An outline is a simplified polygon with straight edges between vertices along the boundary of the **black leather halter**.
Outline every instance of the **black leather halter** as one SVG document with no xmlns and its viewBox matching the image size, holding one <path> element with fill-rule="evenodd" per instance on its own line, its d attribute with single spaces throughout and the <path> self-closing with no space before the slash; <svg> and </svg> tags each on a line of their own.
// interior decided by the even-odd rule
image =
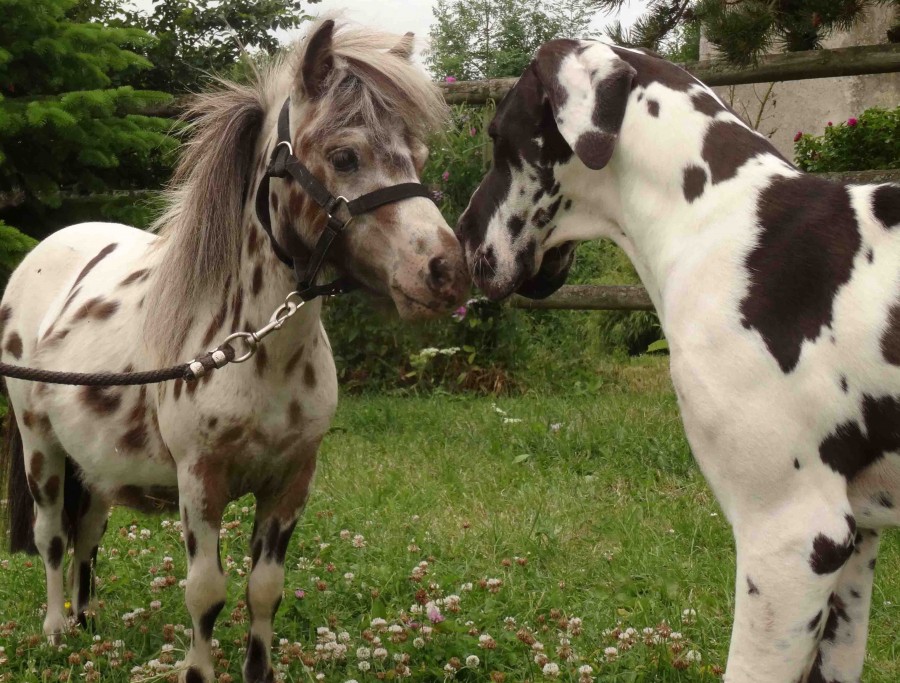
<svg viewBox="0 0 900 683">
<path fill-rule="evenodd" d="M 290 140 L 290 98 L 284 103 L 278 119 L 278 140 L 270 158 L 270 162 L 256 193 L 256 213 L 270 240 L 272 248 L 278 258 L 294 270 L 298 278 L 297 292 L 305 302 L 317 297 L 340 294 L 359 287 L 351 277 L 341 277 L 327 284 L 317 286 L 316 281 L 328 251 L 335 240 L 356 216 L 372 211 L 378 207 L 413 197 L 423 197 L 431 199 L 431 192 L 421 183 L 403 183 L 379 189 L 361 196 L 351 201 L 342 196 L 334 197 L 326 188 L 294 154 Z M 304 270 L 300 270 L 302 265 L 277 242 L 273 233 L 269 205 L 270 177 L 285 178 L 290 176 L 327 215 L 327 223 L 314 248 Z M 346 222 L 336 216 L 341 205 L 345 206 L 350 217 Z"/>
</svg>

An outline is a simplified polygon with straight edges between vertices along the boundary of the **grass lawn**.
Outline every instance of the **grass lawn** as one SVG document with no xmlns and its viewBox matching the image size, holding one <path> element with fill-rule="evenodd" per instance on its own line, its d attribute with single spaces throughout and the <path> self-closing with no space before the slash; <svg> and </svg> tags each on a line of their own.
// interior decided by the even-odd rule
<svg viewBox="0 0 900 683">
<path fill-rule="evenodd" d="M 288 552 L 286 596 L 276 621 L 284 681 L 372 681 L 381 679 L 489 681 L 709 681 L 717 679 L 728 650 L 734 564 L 732 535 L 687 448 L 663 358 L 598 367 L 596 386 L 570 392 L 497 399 L 450 396 L 343 398 L 332 432 L 323 444 L 316 490 Z M 115 510 L 99 559 L 100 598 L 97 635 L 75 632 L 62 652 L 45 645 L 40 635 L 44 594 L 42 565 L 23 556 L 0 558 L 0 680 L 20 682 L 46 680 L 167 680 L 167 666 L 184 656 L 188 620 L 179 583 L 186 571 L 177 522 Z M 224 522 L 222 549 L 230 581 L 230 598 L 217 626 L 219 679 L 239 681 L 246 613 L 242 603 L 253 501 L 232 504 Z M 895 635 L 900 618 L 900 545 L 890 532 L 883 541 L 875 592 L 865 682 L 900 681 L 900 654 Z"/>
</svg>

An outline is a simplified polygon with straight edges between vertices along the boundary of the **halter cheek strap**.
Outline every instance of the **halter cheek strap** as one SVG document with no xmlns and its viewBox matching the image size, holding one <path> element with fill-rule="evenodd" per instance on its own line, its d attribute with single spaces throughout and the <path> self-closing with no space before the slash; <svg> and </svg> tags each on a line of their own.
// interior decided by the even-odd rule
<svg viewBox="0 0 900 683">
<path fill-rule="evenodd" d="M 284 104 L 279 115 L 277 130 L 278 140 L 272 153 L 268 167 L 258 187 L 255 202 L 257 216 L 268 236 L 273 250 L 279 259 L 294 270 L 298 278 L 297 291 L 303 300 L 307 301 L 317 297 L 335 295 L 355 289 L 358 285 L 352 278 L 344 276 L 324 285 L 317 285 L 316 280 L 330 248 L 336 239 L 356 216 L 370 212 L 379 207 L 413 197 L 432 198 L 431 192 L 422 183 L 403 183 L 379 189 L 361 196 L 351 201 L 342 196 L 334 197 L 326 188 L 294 154 L 290 140 L 290 98 Z M 269 204 L 269 189 L 271 177 L 293 179 L 304 191 L 326 214 L 327 222 L 302 272 L 300 263 L 278 243 L 273 233 Z M 336 215 L 342 204 L 351 217 L 344 222 Z"/>
</svg>

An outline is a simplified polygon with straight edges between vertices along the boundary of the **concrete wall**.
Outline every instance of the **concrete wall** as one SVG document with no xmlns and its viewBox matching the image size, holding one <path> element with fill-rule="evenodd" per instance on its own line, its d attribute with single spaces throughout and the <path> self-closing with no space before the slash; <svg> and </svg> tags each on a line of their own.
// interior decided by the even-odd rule
<svg viewBox="0 0 900 683">
<path fill-rule="evenodd" d="M 769 137 L 777 148 L 789 159 L 793 159 L 793 138 L 798 131 L 820 134 L 830 120 L 836 124 L 860 113 L 867 108 L 876 107 L 892 108 L 900 105 L 900 73 L 849 77 L 739 86 L 722 86 L 715 89 L 740 114 L 759 131 Z M 831 48 L 887 43 L 886 32 L 893 22 L 894 8 L 881 6 L 871 9 L 864 20 L 857 23 L 849 32 L 836 32 L 823 41 L 824 47 Z M 715 48 L 702 39 L 700 59 L 715 57 Z"/>
</svg>

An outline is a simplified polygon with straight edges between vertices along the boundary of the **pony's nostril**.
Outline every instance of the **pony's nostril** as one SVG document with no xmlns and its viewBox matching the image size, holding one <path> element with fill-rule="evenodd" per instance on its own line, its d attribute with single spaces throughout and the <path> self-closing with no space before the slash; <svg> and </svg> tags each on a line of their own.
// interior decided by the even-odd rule
<svg viewBox="0 0 900 683">
<path fill-rule="evenodd" d="M 429 274 L 427 279 L 429 287 L 434 290 L 439 290 L 445 286 L 451 279 L 451 274 L 449 265 L 447 261 L 444 257 L 432 257 L 428 264 Z"/>
</svg>

